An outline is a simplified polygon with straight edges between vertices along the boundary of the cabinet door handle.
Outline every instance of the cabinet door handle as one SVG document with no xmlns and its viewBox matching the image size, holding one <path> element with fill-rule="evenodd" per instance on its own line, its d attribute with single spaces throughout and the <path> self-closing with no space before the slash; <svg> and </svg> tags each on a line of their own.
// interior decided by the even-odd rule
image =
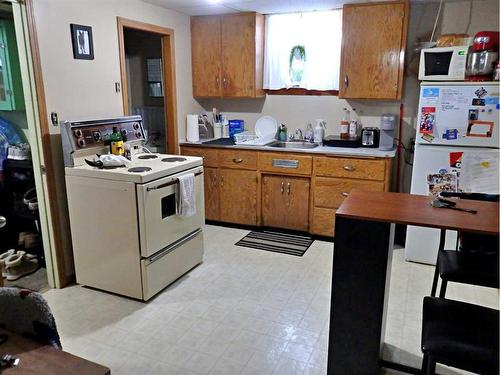
<svg viewBox="0 0 500 375">
<path fill-rule="evenodd" d="M 281 189 L 280 190 L 282 195 L 284 192 L 284 182 L 281 182 Z"/>
<path fill-rule="evenodd" d="M 220 184 L 222 184 L 219 186 L 223 187 L 224 185 L 224 178 L 225 177 L 221 176 L 221 180 Z"/>
<path fill-rule="evenodd" d="M 212 186 L 215 187 L 217 186 L 217 175 L 214 175 L 213 179 L 212 177 Z"/>
<path fill-rule="evenodd" d="M 345 88 L 348 88 L 349 84 L 349 78 L 347 74 L 345 74 L 344 81 Z"/>
<path fill-rule="evenodd" d="M 220 87 L 220 80 L 218 76 L 215 77 L 216 82 L 216 86 L 217 88 Z"/>
<path fill-rule="evenodd" d="M 235 163 L 242 163 L 243 161 L 243 159 L 241 158 L 234 158 L 231 160 Z"/>
<path fill-rule="evenodd" d="M 287 194 L 290 195 L 291 189 L 291 183 L 288 182 L 287 185 Z"/>
<path fill-rule="evenodd" d="M 222 81 L 223 83 L 223 87 L 226 88 L 227 88 L 227 83 L 228 81 L 226 77 L 223 77 Z"/>
<path fill-rule="evenodd" d="M 347 171 L 351 172 L 355 170 L 355 167 L 351 165 L 346 165 L 342 167 L 344 168 L 343 169 Z"/>
<path fill-rule="evenodd" d="M 347 192 L 341 192 L 341 195 L 345 197 L 348 197 L 349 195 L 349 193 Z"/>
</svg>

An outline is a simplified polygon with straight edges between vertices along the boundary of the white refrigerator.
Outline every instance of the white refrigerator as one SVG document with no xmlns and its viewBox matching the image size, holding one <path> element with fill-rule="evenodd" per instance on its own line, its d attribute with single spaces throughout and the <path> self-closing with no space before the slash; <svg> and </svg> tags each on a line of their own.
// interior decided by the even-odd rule
<svg viewBox="0 0 500 375">
<path fill-rule="evenodd" d="M 426 195 L 437 195 L 441 191 L 460 191 L 499 194 L 499 116 L 500 112 L 499 93 L 499 83 L 485 82 L 423 82 L 421 85 L 416 134 L 416 142 L 411 187 L 411 194 Z M 405 260 L 435 265 L 439 241 L 439 230 L 412 226 L 408 226 L 405 250 Z M 456 248 L 456 232 L 447 231 L 445 248 L 452 249 Z"/>
</svg>

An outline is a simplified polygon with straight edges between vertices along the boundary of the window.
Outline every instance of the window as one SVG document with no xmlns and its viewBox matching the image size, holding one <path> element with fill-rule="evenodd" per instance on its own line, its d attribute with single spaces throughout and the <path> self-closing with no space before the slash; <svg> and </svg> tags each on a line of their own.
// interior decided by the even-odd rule
<svg viewBox="0 0 500 375">
<path fill-rule="evenodd" d="M 333 11 L 268 15 L 266 19 L 266 35 L 264 69 L 264 88 L 271 90 L 290 89 L 297 91 L 297 88 L 309 90 L 338 90 L 339 86 L 340 55 L 341 45 L 341 10 L 331 10 Z"/>
</svg>

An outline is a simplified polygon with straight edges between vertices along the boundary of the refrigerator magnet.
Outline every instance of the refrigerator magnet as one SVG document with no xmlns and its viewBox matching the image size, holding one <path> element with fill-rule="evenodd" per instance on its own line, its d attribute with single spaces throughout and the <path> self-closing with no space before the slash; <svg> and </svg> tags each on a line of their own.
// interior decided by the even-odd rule
<svg viewBox="0 0 500 375">
<path fill-rule="evenodd" d="M 461 168 L 463 153 L 464 152 L 450 152 L 449 156 L 450 162 L 450 167 L 453 168 L 457 168 L 457 169 Z"/>
<path fill-rule="evenodd" d="M 494 123 L 495 122 L 487 121 L 481 121 L 478 120 L 474 121 L 469 121 L 469 124 L 467 128 L 467 132 L 466 135 L 470 137 L 472 137 L 491 138 L 493 133 Z"/>
<path fill-rule="evenodd" d="M 422 107 L 421 109 L 421 113 L 419 127 L 419 132 L 422 134 L 432 134 L 435 124 L 436 107 Z"/>
<path fill-rule="evenodd" d="M 443 139 L 450 140 L 456 140 L 458 139 L 458 135 L 459 133 L 457 129 L 446 129 L 446 131 L 442 134 Z"/>
<path fill-rule="evenodd" d="M 430 143 L 432 143 L 434 139 L 434 136 L 430 134 L 425 133 L 424 135 L 423 133 L 421 138 L 426 141 Z"/>
</svg>

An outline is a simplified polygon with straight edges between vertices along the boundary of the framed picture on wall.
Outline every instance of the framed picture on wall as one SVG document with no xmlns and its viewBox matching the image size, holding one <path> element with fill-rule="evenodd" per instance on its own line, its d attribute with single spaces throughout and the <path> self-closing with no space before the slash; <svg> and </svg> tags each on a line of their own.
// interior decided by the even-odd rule
<svg viewBox="0 0 500 375">
<path fill-rule="evenodd" d="M 76 24 L 70 24 L 74 59 L 94 60 L 94 54 L 92 34 L 92 28 L 89 26 L 80 25 Z"/>
</svg>

